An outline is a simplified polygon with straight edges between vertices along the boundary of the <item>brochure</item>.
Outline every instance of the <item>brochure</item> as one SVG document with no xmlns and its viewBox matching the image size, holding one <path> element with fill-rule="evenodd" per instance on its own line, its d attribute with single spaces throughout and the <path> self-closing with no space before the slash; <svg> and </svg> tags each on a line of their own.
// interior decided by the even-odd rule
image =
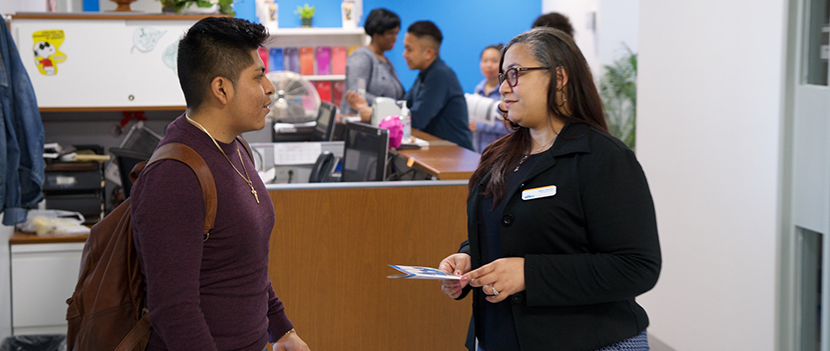
<svg viewBox="0 0 830 351">
<path fill-rule="evenodd" d="M 460 280 L 461 276 L 444 272 L 434 268 L 416 266 L 388 265 L 391 267 L 399 271 L 405 273 L 403 274 L 391 275 L 387 278 L 416 279 L 450 280 Z"/>
</svg>

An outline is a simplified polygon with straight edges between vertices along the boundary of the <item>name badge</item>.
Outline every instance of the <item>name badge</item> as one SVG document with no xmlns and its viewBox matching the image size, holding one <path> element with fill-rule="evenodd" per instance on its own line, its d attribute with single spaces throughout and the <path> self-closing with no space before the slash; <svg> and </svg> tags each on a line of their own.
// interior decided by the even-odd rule
<svg viewBox="0 0 830 351">
<path fill-rule="evenodd" d="M 548 186 L 537 188 L 525 190 L 522 193 L 522 200 L 529 200 L 553 196 L 556 194 L 557 189 L 555 185 L 550 185 L 552 186 Z"/>
</svg>

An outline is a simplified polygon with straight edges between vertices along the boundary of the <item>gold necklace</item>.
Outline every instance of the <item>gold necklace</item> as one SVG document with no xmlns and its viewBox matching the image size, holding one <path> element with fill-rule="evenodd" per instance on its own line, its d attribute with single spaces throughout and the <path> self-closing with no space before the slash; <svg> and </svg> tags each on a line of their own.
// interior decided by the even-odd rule
<svg viewBox="0 0 830 351">
<path fill-rule="evenodd" d="M 517 172 L 521 166 L 527 159 L 532 152 L 528 154 L 526 154 L 520 159 L 518 164 L 514 170 L 514 172 Z M 554 138 L 551 139 L 551 141 L 545 144 L 541 147 L 537 149 L 540 152 L 546 148 L 552 145 L 558 135 L 556 132 Z"/>
<path fill-rule="evenodd" d="M 257 191 L 255 190 L 250 177 L 245 166 L 238 145 L 236 145 L 236 149 L 243 169 L 245 172 L 245 176 L 238 170 L 215 139 L 203 126 L 191 118 L 186 114 L 185 116 L 188 121 L 199 128 L 209 136 L 213 142 L 217 147 L 239 176 L 250 186 L 251 192 L 255 198 L 257 203 L 260 204 L 258 197 Z"/>
</svg>

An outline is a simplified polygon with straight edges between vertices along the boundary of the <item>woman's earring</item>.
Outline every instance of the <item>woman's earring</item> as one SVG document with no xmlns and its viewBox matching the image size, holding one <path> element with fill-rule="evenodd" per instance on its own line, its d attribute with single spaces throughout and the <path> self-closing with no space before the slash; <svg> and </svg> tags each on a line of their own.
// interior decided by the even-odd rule
<svg viewBox="0 0 830 351">
<path fill-rule="evenodd" d="M 563 91 L 562 93 L 562 103 L 557 105 L 558 108 L 562 108 L 567 102 L 566 94 Z M 560 91 L 562 91 L 561 89 Z"/>
</svg>

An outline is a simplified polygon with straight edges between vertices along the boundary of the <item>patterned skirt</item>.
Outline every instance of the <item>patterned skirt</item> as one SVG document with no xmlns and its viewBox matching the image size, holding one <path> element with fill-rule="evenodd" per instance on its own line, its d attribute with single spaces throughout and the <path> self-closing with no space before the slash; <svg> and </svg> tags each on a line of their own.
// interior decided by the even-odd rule
<svg viewBox="0 0 830 351">
<path fill-rule="evenodd" d="M 639 334 L 635 336 L 597 350 L 595 351 L 649 351 L 649 348 L 646 329 Z M 477 351 L 484 351 L 482 348 L 477 346 Z"/>
<path fill-rule="evenodd" d="M 647 336 L 647 332 L 644 330 L 639 334 L 635 336 L 597 350 L 595 351 L 648 351 L 649 349 L 648 341 Z"/>
</svg>

